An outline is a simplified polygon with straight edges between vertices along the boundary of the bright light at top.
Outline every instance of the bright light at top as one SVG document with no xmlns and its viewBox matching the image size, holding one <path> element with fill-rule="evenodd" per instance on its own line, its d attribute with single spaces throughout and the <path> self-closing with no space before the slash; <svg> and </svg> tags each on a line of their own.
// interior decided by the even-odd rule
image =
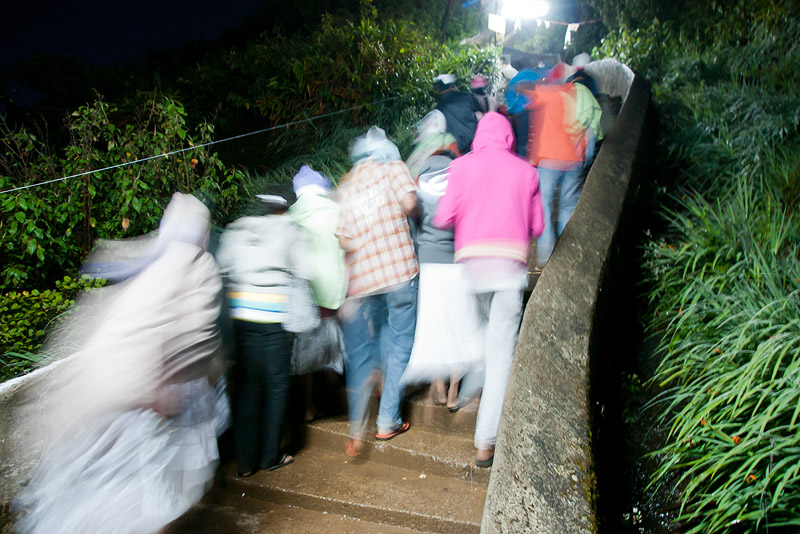
<svg viewBox="0 0 800 534">
<path fill-rule="evenodd" d="M 526 19 L 543 17 L 549 12 L 549 5 L 546 1 L 538 0 L 504 0 L 502 12 L 503 16 L 509 19 Z"/>
</svg>

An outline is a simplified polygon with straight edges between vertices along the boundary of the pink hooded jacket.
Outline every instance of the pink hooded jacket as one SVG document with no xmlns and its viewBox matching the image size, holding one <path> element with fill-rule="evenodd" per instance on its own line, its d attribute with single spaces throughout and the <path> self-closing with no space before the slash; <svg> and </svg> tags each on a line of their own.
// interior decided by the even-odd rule
<svg viewBox="0 0 800 534">
<path fill-rule="evenodd" d="M 505 258 L 527 263 L 530 239 L 541 235 L 544 225 L 537 170 L 512 152 L 514 137 L 510 122 L 499 113 L 489 112 L 479 121 L 470 153 L 455 160 L 451 165 L 448 186 L 444 196 L 440 201 L 432 224 L 439 228 L 455 227 L 455 261 L 462 261 L 473 258 Z"/>
</svg>

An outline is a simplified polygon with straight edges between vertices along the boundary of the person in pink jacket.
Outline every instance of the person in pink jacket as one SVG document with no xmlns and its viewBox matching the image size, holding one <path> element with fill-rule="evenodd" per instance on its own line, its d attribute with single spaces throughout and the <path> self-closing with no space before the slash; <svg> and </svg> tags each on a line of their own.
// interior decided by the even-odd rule
<svg viewBox="0 0 800 534">
<path fill-rule="evenodd" d="M 497 112 L 489 112 L 479 121 L 470 153 L 452 162 L 447 191 L 439 203 L 433 224 L 440 228 L 455 227 L 455 261 L 464 263 L 485 327 L 485 375 L 475 434 L 476 464 L 480 467 L 491 467 L 504 393 L 518 335 L 524 289 L 527 285 L 527 262 L 531 239 L 540 236 L 544 227 L 543 213 L 536 169 L 513 152 L 515 144 L 512 128 L 507 119 Z"/>
</svg>

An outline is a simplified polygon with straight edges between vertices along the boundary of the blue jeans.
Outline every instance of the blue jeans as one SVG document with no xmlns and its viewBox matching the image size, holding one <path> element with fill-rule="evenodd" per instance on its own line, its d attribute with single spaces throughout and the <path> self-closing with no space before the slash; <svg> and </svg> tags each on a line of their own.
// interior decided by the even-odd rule
<svg viewBox="0 0 800 534">
<path fill-rule="evenodd" d="M 418 279 L 416 277 L 397 289 L 386 293 L 359 298 L 354 301 L 355 309 L 342 319 L 342 327 L 348 360 L 345 371 L 347 390 L 351 437 L 362 440 L 366 427 L 367 412 L 372 386 L 369 380 L 373 370 L 383 367 L 384 380 L 377 422 L 379 432 L 388 432 L 402 425 L 400 403 L 404 393 L 399 381 L 408 363 L 413 343 L 416 321 Z"/>
<path fill-rule="evenodd" d="M 570 169 L 564 171 L 538 167 L 539 185 L 542 203 L 544 220 L 544 231 L 537 241 L 538 266 L 544 266 L 547 262 L 557 241 L 575 209 L 581 193 L 583 184 L 583 162 L 578 162 Z M 552 220 L 553 205 L 556 198 L 556 190 L 560 188 L 560 194 L 558 198 L 558 215 L 555 229 Z"/>
</svg>

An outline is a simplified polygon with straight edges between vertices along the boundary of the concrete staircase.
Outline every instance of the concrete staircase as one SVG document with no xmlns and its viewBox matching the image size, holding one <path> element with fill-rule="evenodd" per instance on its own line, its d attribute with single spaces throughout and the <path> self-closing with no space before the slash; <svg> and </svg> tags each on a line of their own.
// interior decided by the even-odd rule
<svg viewBox="0 0 800 534">
<path fill-rule="evenodd" d="M 386 442 L 366 441 L 364 452 L 356 459 L 344 455 L 348 434 L 348 423 L 345 415 L 320 419 L 304 426 L 304 445 L 295 456 L 294 464 L 271 472 L 262 471 L 249 478 L 237 478 L 234 462 L 221 465 L 214 488 L 199 505 L 169 527 L 168 534 L 237 533 L 246 534 L 266 532 L 311 533 L 407 533 L 411 532 L 456 533 L 479 532 L 490 470 L 475 468 L 472 440 L 476 417 L 477 401 L 452 414 L 445 408 L 434 405 L 420 392 L 410 401 L 406 412 L 412 425 L 410 431 Z M 372 423 L 377 411 L 377 402 L 373 402 Z"/>
</svg>

